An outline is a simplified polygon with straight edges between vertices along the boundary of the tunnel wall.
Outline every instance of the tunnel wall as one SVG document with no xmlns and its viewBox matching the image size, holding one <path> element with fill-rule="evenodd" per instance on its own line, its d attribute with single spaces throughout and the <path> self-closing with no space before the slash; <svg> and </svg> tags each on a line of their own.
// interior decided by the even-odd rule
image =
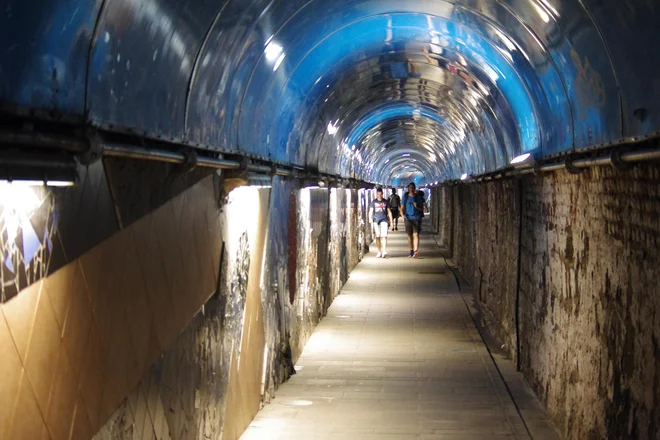
<svg viewBox="0 0 660 440">
<path fill-rule="evenodd" d="M 435 236 L 436 243 L 445 250 L 447 256 L 450 256 L 453 246 L 452 238 L 453 222 L 452 210 L 453 206 L 453 190 L 449 187 L 444 186 L 435 188 L 431 191 L 431 203 L 433 232 Z"/>
<path fill-rule="evenodd" d="M 2 211 L 3 232 L 14 216 L 22 223 L 11 244 L 5 232 L 2 258 L 5 272 L 12 261 L 24 262 L 15 278 L 23 283 L 0 302 L 1 399 L 8 410 L 0 411 L 0 438 L 61 439 L 131 439 L 238 438 L 261 406 L 291 374 L 305 342 L 362 255 L 370 235 L 364 226 L 362 208 L 371 191 L 342 189 L 301 189 L 297 182 L 274 178 L 270 187 L 240 187 L 231 191 L 224 176 L 211 173 L 183 176 L 175 168 L 155 169 L 138 162 L 97 163 L 97 184 L 50 191 L 37 189 L 40 206 L 25 212 Z M 69 244 L 59 232 L 78 229 L 79 255 L 57 261 L 54 242 L 64 248 Z M 65 198 L 75 199 L 89 216 L 67 217 L 56 214 Z M 115 231 L 97 235 L 88 233 L 103 214 L 110 215 L 98 228 L 110 223 Z M 152 192 L 144 192 L 133 180 L 151 178 L 163 186 Z M 33 244 L 21 236 L 28 229 L 26 219 L 34 230 L 48 232 Z M 83 196 L 89 187 L 97 188 L 96 195 Z M 23 273 L 39 274 L 28 279 Z M 32 251 L 37 258 L 25 258 Z"/>
<path fill-rule="evenodd" d="M 512 357 L 516 358 L 516 313 L 520 332 L 520 370 L 548 411 L 561 433 L 567 438 L 656 439 L 660 420 L 660 302 L 658 260 L 660 167 L 646 165 L 624 173 L 608 168 L 594 168 L 577 175 L 561 172 L 518 180 L 506 180 L 454 187 L 455 261 L 471 285 L 489 330 L 498 337 Z M 443 216 L 438 223 L 450 223 L 450 216 Z M 520 285 L 518 290 L 518 258 L 520 262 Z"/>
</svg>

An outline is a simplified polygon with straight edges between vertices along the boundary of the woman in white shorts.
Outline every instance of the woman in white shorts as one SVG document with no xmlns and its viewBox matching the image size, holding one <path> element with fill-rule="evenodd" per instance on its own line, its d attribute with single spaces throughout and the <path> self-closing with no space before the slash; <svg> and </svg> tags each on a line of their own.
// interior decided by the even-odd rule
<svg viewBox="0 0 660 440">
<path fill-rule="evenodd" d="M 382 188 L 377 188 L 377 198 L 372 201 L 370 208 L 370 217 L 372 221 L 374 233 L 378 250 L 376 257 L 379 258 L 387 258 L 387 238 L 389 226 L 392 222 L 392 215 L 388 200 L 383 198 L 383 192 Z"/>
</svg>

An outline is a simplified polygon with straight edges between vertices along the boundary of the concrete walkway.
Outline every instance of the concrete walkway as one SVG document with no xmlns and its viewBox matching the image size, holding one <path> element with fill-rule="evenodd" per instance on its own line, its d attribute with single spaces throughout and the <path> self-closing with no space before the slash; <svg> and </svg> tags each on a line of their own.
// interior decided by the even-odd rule
<svg viewBox="0 0 660 440">
<path fill-rule="evenodd" d="M 307 344 L 297 365 L 298 373 L 278 390 L 276 398 L 259 413 L 242 438 L 246 440 L 263 439 L 357 439 L 361 440 L 456 439 L 526 439 L 530 436 L 475 327 L 453 277 L 430 236 L 423 236 L 419 259 L 408 258 L 406 236 L 400 232 L 390 236 L 390 259 L 376 259 L 374 250 L 360 263 Z"/>
</svg>

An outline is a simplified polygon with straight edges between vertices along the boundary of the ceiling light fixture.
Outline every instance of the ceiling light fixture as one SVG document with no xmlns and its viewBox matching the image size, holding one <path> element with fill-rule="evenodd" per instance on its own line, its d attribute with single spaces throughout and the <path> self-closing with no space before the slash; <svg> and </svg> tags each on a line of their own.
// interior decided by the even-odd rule
<svg viewBox="0 0 660 440">
<path fill-rule="evenodd" d="M 46 187 L 66 187 L 75 185 L 78 180 L 78 175 L 74 164 L 67 164 L 55 164 L 52 168 L 39 166 L 12 166 L 0 167 L 0 181 L 4 184 L 11 184 L 17 186 Z"/>
</svg>

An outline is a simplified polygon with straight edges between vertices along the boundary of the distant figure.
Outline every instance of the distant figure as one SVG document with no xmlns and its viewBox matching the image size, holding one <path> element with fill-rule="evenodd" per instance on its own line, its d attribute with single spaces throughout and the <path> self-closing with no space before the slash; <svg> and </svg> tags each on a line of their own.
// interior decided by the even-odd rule
<svg viewBox="0 0 660 440">
<path fill-rule="evenodd" d="M 373 228 L 376 239 L 377 248 L 378 248 L 377 258 L 388 258 L 387 247 L 387 239 L 389 224 L 392 223 L 392 215 L 388 200 L 383 198 L 383 189 L 379 187 L 377 190 L 377 198 L 371 202 L 369 217 L 372 219 Z"/>
<path fill-rule="evenodd" d="M 417 190 L 417 194 L 423 202 L 422 211 L 422 218 L 423 218 L 425 213 L 428 213 L 428 207 L 426 201 L 426 196 L 423 190 Z"/>
<path fill-rule="evenodd" d="M 391 196 L 389 198 L 389 202 L 391 213 L 392 213 L 393 223 L 391 226 L 393 231 L 398 231 L 398 222 L 400 214 L 399 209 L 401 204 L 401 200 L 397 192 L 396 188 L 393 187 Z"/>
<path fill-rule="evenodd" d="M 408 186 L 408 191 L 403 196 L 401 215 L 405 221 L 405 226 L 410 250 L 409 257 L 418 258 L 419 256 L 418 250 L 419 244 L 419 234 L 422 228 L 422 221 L 425 202 L 423 194 L 417 193 L 415 183 L 411 182 Z"/>
</svg>

